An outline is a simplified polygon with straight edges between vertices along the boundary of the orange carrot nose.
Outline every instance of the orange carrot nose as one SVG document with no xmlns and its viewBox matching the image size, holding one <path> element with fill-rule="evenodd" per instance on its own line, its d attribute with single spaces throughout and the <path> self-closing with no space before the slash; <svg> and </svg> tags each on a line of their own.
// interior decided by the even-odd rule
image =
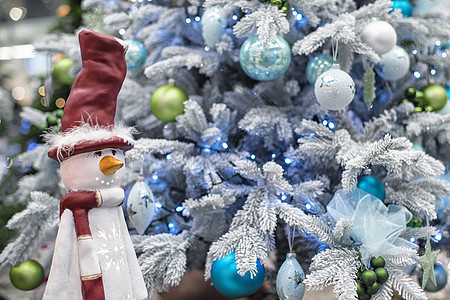
<svg viewBox="0 0 450 300">
<path fill-rule="evenodd" d="M 99 163 L 99 167 L 101 171 L 104 175 L 111 175 L 115 173 L 118 170 L 123 167 L 124 163 L 120 160 L 108 155 L 102 158 Z"/>
</svg>

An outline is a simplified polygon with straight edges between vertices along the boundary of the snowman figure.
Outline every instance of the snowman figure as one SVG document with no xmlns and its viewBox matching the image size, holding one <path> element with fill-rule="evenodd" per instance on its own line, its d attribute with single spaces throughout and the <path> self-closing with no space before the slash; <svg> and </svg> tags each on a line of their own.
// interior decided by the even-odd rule
<svg viewBox="0 0 450 300">
<path fill-rule="evenodd" d="M 60 162 L 61 178 L 69 192 L 61 199 L 60 208 L 61 218 L 49 277 L 43 299 L 54 300 L 72 299 L 97 300 L 147 299 L 148 295 L 124 218 L 121 206 L 125 196 L 124 191 L 120 186 L 124 177 L 124 152 L 133 148 L 133 129 L 114 124 L 117 97 L 126 74 L 125 53 L 126 49 L 121 42 L 112 37 L 89 30 L 82 30 L 79 35 L 82 60 L 82 69 L 76 78 L 66 104 L 61 126 L 61 133 L 53 133 L 46 137 L 50 146 L 49 157 Z"/>
</svg>

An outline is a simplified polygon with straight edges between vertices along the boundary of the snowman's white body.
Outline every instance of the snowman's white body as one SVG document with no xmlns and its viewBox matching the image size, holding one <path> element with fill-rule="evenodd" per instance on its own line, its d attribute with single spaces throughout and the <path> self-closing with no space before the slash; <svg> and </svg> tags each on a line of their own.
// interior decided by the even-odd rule
<svg viewBox="0 0 450 300">
<path fill-rule="evenodd" d="M 147 299 L 148 295 L 142 276 L 131 240 L 129 236 L 122 209 L 120 205 L 124 198 L 124 192 L 120 185 L 124 176 L 124 168 L 120 169 L 111 175 L 107 176 L 100 171 L 99 162 L 104 156 L 110 155 L 124 162 L 124 156 L 122 150 L 112 149 L 104 149 L 102 150 L 79 154 L 69 158 L 61 163 L 61 175 L 64 183 L 69 191 L 100 191 L 103 199 L 103 207 L 94 208 L 89 211 L 88 219 L 96 255 L 98 259 L 103 278 L 104 291 L 106 300 L 140 299 Z M 55 246 L 55 250 L 48 282 L 43 299 L 54 300 L 83 299 L 81 287 L 79 254 L 72 210 L 66 209 L 62 214 Z"/>
</svg>

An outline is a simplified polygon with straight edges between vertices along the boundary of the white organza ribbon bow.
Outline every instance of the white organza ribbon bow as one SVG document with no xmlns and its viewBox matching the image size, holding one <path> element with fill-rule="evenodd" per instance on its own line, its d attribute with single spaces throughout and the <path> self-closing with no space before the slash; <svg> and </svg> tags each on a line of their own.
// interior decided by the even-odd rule
<svg viewBox="0 0 450 300">
<path fill-rule="evenodd" d="M 377 257 L 385 255 L 394 255 L 393 250 L 397 247 L 402 247 L 415 248 L 418 246 L 398 237 L 406 228 L 406 224 L 412 219 L 412 214 L 403 206 L 390 204 L 387 208 L 381 200 L 357 188 L 353 191 L 339 190 L 335 193 L 333 198 L 327 206 L 328 213 L 332 222 L 336 223 L 341 219 L 349 219 L 353 225 L 351 233 L 351 238 L 355 241 L 361 244 L 360 249 L 362 261 L 368 260 L 371 256 Z"/>
</svg>

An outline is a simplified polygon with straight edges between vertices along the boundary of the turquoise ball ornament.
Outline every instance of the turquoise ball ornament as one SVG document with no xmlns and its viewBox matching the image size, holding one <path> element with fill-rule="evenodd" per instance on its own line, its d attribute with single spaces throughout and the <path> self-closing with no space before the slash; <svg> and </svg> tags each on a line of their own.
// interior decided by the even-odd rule
<svg viewBox="0 0 450 300">
<path fill-rule="evenodd" d="M 413 13 L 412 7 L 410 3 L 406 0 L 395 0 L 393 1 L 392 10 L 400 9 L 403 16 L 406 17 L 411 17 Z"/>
<path fill-rule="evenodd" d="M 296 253 L 288 253 L 284 262 L 281 266 L 278 272 L 276 280 L 276 287 L 278 296 L 282 300 L 300 300 L 303 298 L 305 291 L 305 285 L 303 282 L 305 278 L 304 272 L 301 266 L 296 259 Z"/>
<path fill-rule="evenodd" d="M 333 57 L 327 54 L 322 54 L 315 57 L 309 61 L 306 69 L 306 73 L 308 82 L 313 86 L 317 79 L 324 71 L 330 70 L 334 62 Z"/>
<path fill-rule="evenodd" d="M 226 18 L 222 18 L 221 13 L 221 9 L 218 5 L 213 7 L 207 8 L 204 12 L 202 16 L 202 36 L 207 46 L 212 47 L 210 48 L 215 48 L 216 43 L 220 41 L 222 36 L 225 31 L 227 24 Z"/>
<path fill-rule="evenodd" d="M 426 285 L 424 290 L 430 292 L 437 292 L 441 290 L 446 286 L 448 279 L 448 275 L 444 267 L 440 264 L 435 263 L 434 266 L 434 270 L 436 281 L 436 285 L 429 279 Z M 423 278 L 422 280 L 423 269 L 421 273 L 419 270 L 419 272 L 418 280 L 421 287 Z"/>
<path fill-rule="evenodd" d="M 144 45 L 141 42 L 134 39 L 129 39 L 124 41 L 128 44 L 128 49 L 125 55 L 126 64 L 127 66 L 127 70 L 133 71 L 137 71 L 141 69 L 143 66 L 146 60 L 147 56 L 147 52 Z"/>
<path fill-rule="evenodd" d="M 385 187 L 384 187 L 383 183 L 376 178 L 369 175 L 362 175 L 364 176 L 359 176 L 358 179 L 357 188 L 358 188 L 376 197 L 382 201 L 384 202 L 384 201 L 386 197 Z"/>
<path fill-rule="evenodd" d="M 257 273 L 252 279 L 248 271 L 243 277 L 237 273 L 237 266 L 234 251 L 218 260 L 214 261 L 211 268 L 211 279 L 216 290 L 225 297 L 238 298 L 249 296 L 258 291 L 264 281 L 265 275 L 265 269 L 258 259 L 257 262 Z"/>
<path fill-rule="evenodd" d="M 240 52 L 240 63 L 242 68 L 247 75 L 255 80 L 264 81 L 268 81 L 276 79 L 282 76 L 287 70 L 291 61 L 291 50 L 289 45 L 285 39 L 280 36 L 276 36 L 274 40 L 270 41 L 264 46 L 259 40 L 258 35 L 248 37 L 241 47 Z"/>
</svg>

